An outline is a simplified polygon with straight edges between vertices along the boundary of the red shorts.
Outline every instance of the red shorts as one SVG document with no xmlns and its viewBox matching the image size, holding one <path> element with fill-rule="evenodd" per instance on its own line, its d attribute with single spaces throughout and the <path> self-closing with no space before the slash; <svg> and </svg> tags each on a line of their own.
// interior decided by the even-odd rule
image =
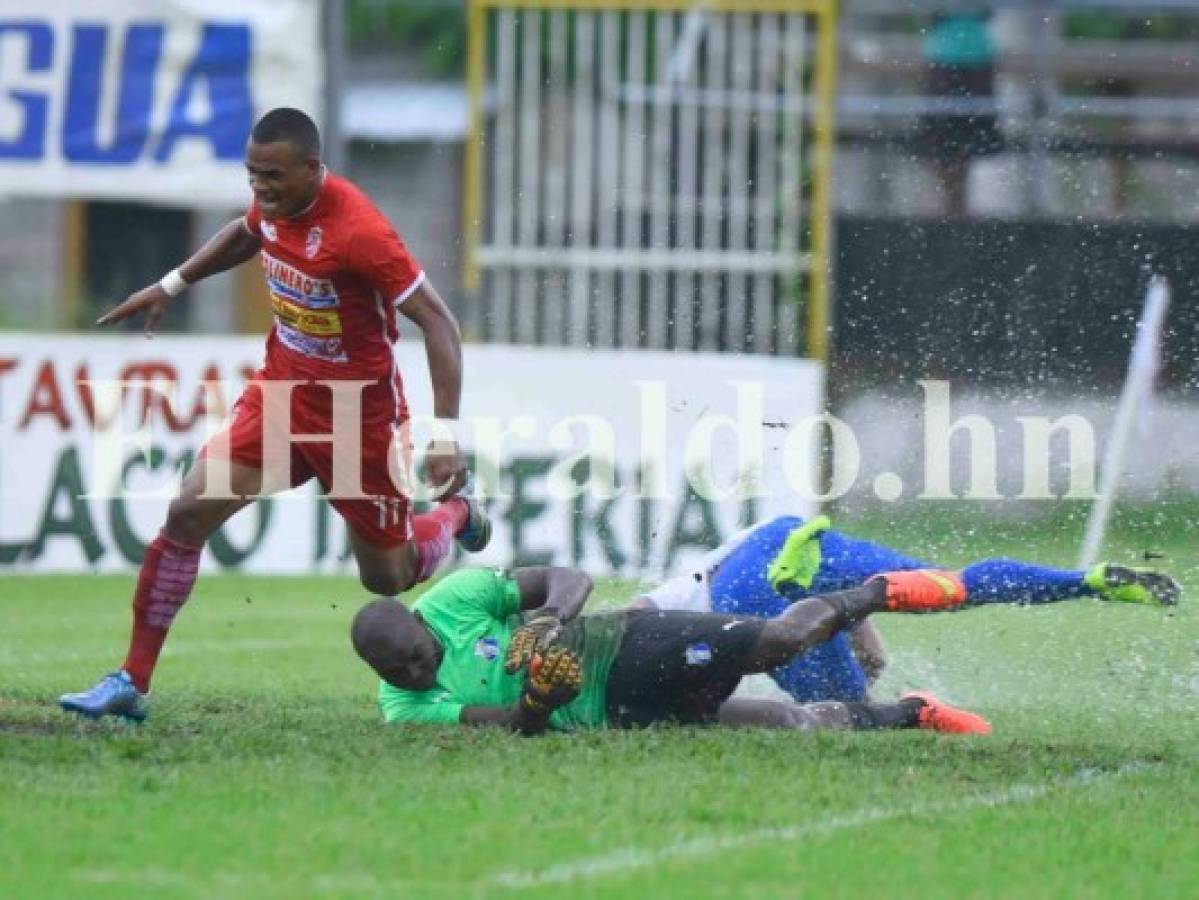
<svg viewBox="0 0 1199 900">
<path fill-rule="evenodd" d="M 251 382 L 234 406 L 232 421 L 201 448 L 201 458 L 223 459 L 265 471 L 263 494 L 289 486 L 294 487 L 316 477 L 328 493 L 333 489 L 334 459 L 344 460 L 352 449 L 359 451 L 360 485 L 328 500 L 356 535 L 376 546 L 390 548 L 412 540 L 412 514 L 410 500 L 396 485 L 388 468 L 391 459 L 398 474 L 402 470 L 403 454 L 411 455 L 400 423 L 391 417 L 363 415 L 359 447 L 335 448 L 333 440 L 314 442 L 290 441 L 288 458 L 265 459 L 263 394 L 257 384 Z M 296 435 L 333 434 L 332 420 L 328 412 L 315 412 L 294 401 L 291 410 L 291 434 Z M 283 469 L 284 463 L 290 464 L 290 473 Z"/>
</svg>

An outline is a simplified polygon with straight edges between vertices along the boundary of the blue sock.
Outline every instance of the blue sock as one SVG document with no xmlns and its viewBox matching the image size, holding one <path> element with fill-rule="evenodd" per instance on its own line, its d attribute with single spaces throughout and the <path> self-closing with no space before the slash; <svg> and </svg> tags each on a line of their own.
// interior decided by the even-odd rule
<svg viewBox="0 0 1199 900">
<path fill-rule="evenodd" d="M 1084 572 L 1054 569 L 1006 559 L 979 561 L 961 571 L 967 588 L 967 604 L 999 603 L 1041 603 L 1065 600 L 1094 594 L 1083 582 Z"/>
</svg>

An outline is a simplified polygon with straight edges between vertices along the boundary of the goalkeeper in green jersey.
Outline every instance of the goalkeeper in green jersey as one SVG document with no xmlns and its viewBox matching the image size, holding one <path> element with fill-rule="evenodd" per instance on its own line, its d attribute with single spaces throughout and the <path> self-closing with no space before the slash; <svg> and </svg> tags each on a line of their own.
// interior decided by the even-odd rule
<svg viewBox="0 0 1199 900">
<path fill-rule="evenodd" d="M 924 570 L 880 574 L 858 587 L 799 600 L 773 618 L 680 611 L 628 610 L 579 615 L 592 587 L 590 577 L 572 568 L 532 567 L 508 572 L 492 569 L 463 569 L 442 579 L 409 609 L 395 600 L 379 599 L 363 607 L 352 622 L 351 637 L 357 653 L 380 677 L 379 700 L 385 720 L 396 723 L 495 725 L 532 735 L 547 730 L 646 726 L 661 722 L 790 728 L 921 728 L 960 733 L 989 733 L 990 727 L 981 717 L 952 707 L 925 693 L 911 694 L 894 703 L 832 702 L 801 704 L 793 700 L 730 698 L 744 675 L 770 671 L 875 612 L 924 612 L 959 608 L 966 597 L 963 583 L 952 573 Z"/>
</svg>

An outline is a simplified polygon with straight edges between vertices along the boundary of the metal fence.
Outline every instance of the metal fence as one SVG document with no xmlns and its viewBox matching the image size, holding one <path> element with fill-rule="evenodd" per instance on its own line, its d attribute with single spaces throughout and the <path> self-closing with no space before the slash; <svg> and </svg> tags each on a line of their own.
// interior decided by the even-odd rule
<svg viewBox="0 0 1199 900">
<path fill-rule="evenodd" d="M 468 328 L 481 339 L 555 345 L 740 350 L 825 357 L 829 240 L 829 186 L 835 46 L 834 4 L 825 0 L 725 0 L 718 2 L 603 0 L 475 0 L 471 8 L 469 77 L 472 101 L 472 132 L 468 146 L 464 220 L 468 251 L 466 284 L 479 292 Z"/>
</svg>

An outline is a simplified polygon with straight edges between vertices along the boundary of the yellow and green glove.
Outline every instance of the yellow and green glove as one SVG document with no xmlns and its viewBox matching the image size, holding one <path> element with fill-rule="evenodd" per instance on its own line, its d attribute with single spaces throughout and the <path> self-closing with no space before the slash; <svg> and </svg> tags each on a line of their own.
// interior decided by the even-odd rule
<svg viewBox="0 0 1199 900">
<path fill-rule="evenodd" d="M 582 686 L 583 670 L 580 657 L 570 649 L 560 646 L 552 646 L 543 653 L 535 653 L 529 663 L 529 672 L 520 702 L 527 709 L 540 715 L 547 715 L 554 710 L 571 702 L 579 695 Z"/>
<path fill-rule="evenodd" d="M 556 638 L 563 622 L 558 617 L 550 613 L 543 613 L 535 616 L 514 632 L 505 656 L 504 671 L 508 674 L 513 674 L 528 666 L 535 654 L 547 650 Z"/>
</svg>

